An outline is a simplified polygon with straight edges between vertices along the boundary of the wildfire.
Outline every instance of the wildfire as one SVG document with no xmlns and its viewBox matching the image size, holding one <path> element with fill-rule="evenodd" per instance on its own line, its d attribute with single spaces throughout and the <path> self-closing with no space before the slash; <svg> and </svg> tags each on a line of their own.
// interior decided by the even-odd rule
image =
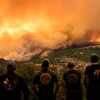
<svg viewBox="0 0 100 100">
<path fill-rule="evenodd" d="M 96 41 L 100 43 L 100 39 L 99 37 Z"/>
<path fill-rule="evenodd" d="M 1 26 L 0 35 L 1 37 L 3 33 L 7 32 L 9 35 L 14 36 L 17 34 L 18 35 L 22 35 L 26 33 L 26 32 L 30 32 L 34 34 L 34 33 L 38 33 L 40 31 L 46 31 L 46 32 L 50 31 L 48 32 L 52 31 L 51 28 L 51 22 L 48 20 L 40 18 L 36 17 L 38 18 L 32 19 L 34 20 L 31 19 L 26 21 L 20 20 L 21 21 L 13 20 L 13 23 L 12 23 L 8 21 L 4 21 L 3 25 Z"/>
<path fill-rule="evenodd" d="M 99 17 L 100 11 L 98 10 L 100 6 L 100 1 L 88 0 L 38 0 L 0 0 L 0 51 L 0 57 L 2 57 L 6 59 L 19 60 L 17 61 L 24 60 L 28 60 L 33 56 L 36 54 L 46 50 L 51 50 L 65 47 L 73 45 L 74 43 L 76 44 L 82 42 L 100 42 L 100 32 L 96 32 L 99 30 L 100 24 L 100 19 Z M 87 30 L 94 30 L 94 31 L 87 34 Z M 97 4 L 96 6 L 94 5 Z"/>
<path fill-rule="evenodd" d="M 95 31 L 97 32 L 93 32 L 90 37 L 90 42 L 96 42 L 100 43 L 100 31 Z"/>
</svg>

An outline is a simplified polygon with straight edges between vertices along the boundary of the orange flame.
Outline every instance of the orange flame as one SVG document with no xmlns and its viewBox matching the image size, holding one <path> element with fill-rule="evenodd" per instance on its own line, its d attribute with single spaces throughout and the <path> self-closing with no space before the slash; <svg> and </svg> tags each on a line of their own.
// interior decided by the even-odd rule
<svg viewBox="0 0 100 100">
<path fill-rule="evenodd" d="M 97 31 L 91 34 L 90 42 L 96 42 L 100 43 L 100 31 Z"/>
</svg>

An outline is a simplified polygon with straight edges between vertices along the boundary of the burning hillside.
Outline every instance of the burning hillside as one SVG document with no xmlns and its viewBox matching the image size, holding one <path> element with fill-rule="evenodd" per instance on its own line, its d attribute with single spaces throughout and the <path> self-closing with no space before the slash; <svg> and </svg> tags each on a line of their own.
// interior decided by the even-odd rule
<svg viewBox="0 0 100 100">
<path fill-rule="evenodd" d="M 94 0 L 66 0 L 15 0 L 0 0 L 0 51 L 0 57 L 7 59 L 18 60 L 28 60 L 33 56 L 47 49 L 54 50 L 52 49 L 64 48 L 76 44 L 90 42 L 100 42 L 100 20 L 99 15 L 100 17 L 100 11 L 98 10 L 100 6 L 100 1 Z"/>
</svg>

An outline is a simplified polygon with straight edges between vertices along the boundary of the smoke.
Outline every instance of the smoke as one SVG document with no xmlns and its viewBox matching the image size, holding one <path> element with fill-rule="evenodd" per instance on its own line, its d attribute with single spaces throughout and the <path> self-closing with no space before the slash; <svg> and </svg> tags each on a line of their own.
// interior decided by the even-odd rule
<svg viewBox="0 0 100 100">
<path fill-rule="evenodd" d="M 31 57 L 43 51 L 44 50 L 48 50 L 48 49 L 52 50 L 54 49 L 66 47 L 82 42 L 93 42 L 97 41 L 100 42 L 100 29 L 99 31 L 100 25 L 100 10 L 99 12 L 100 6 L 100 1 L 98 0 L 4 0 L 0 0 L 0 51 L 0 57 L 2 57 L 6 59 L 22 61 L 21 60 L 27 61 L 27 60 L 31 59 Z"/>
</svg>

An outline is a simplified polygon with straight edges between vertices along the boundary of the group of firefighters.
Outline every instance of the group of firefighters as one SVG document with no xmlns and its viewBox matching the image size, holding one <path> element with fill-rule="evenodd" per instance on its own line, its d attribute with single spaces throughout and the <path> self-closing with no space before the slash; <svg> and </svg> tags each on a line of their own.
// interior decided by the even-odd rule
<svg viewBox="0 0 100 100">
<path fill-rule="evenodd" d="M 27 85 L 25 81 L 21 76 L 16 73 L 16 63 L 12 61 L 9 61 L 7 64 L 7 72 L 4 74 L 0 76 L 0 100 L 29 100 L 30 93 Z M 49 59 L 44 59 L 41 66 L 42 69 L 37 73 L 36 74 L 33 79 L 32 85 L 32 89 L 35 94 L 36 95 L 37 95 L 39 100 L 56 100 L 56 96 L 59 90 L 61 85 L 57 75 L 49 69 L 49 65 L 50 65 Z M 84 85 L 86 89 L 86 100 L 100 100 L 100 65 L 98 62 L 99 58 L 96 54 L 92 54 L 90 57 L 90 61 L 91 63 L 88 67 L 87 65 L 85 70 L 84 77 Z M 66 100 L 83 100 L 82 88 L 81 84 L 81 80 L 83 76 L 80 74 L 82 73 L 75 69 L 76 64 L 72 61 L 69 61 L 67 65 L 68 69 L 67 71 L 63 73 L 63 79 L 66 85 Z"/>
</svg>

